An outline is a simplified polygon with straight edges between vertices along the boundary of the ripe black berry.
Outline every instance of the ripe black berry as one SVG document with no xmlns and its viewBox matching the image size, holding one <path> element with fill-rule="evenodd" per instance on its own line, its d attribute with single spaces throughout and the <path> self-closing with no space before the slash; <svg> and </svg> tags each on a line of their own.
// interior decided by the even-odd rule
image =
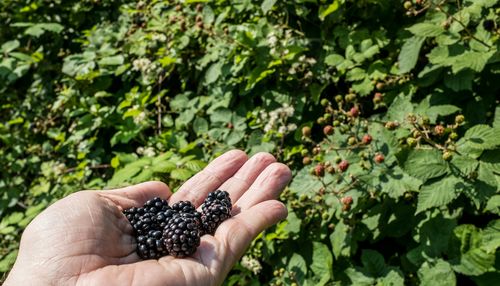
<svg viewBox="0 0 500 286">
<path fill-rule="evenodd" d="M 225 220 L 231 216 L 232 204 L 229 194 L 225 191 L 218 190 L 209 194 L 202 206 L 202 218 L 201 216 L 202 224 L 202 234 L 209 234 L 213 235 L 218 226 Z"/>
<path fill-rule="evenodd" d="M 190 217 L 179 214 L 172 219 L 169 223 L 165 229 L 163 233 L 163 238 L 165 242 L 166 249 L 167 249 L 170 255 L 177 257 L 185 257 L 193 254 L 196 250 L 200 243 L 200 232 L 198 224 L 195 219 Z"/>
<path fill-rule="evenodd" d="M 143 207 L 138 208 L 134 207 L 128 209 L 123 212 L 133 227 L 137 242 L 137 254 L 144 259 L 157 259 L 168 254 L 162 235 L 162 231 L 173 216 L 175 212 L 169 207 L 167 201 L 157 197 L 155 197 L 145 203 Z"/>
</svg>

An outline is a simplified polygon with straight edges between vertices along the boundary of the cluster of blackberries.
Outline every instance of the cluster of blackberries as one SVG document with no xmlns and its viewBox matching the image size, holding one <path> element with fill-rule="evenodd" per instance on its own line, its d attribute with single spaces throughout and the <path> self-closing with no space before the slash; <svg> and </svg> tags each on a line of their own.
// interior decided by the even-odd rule
<svg viewBox="0 0 500 286">
<path fill-rule="evenodd" d="M 209 194 L 202 206 L 202 212 L 198 212 L 193 204 L 188 201 L 181 201 L 169 206 L 166 200 L 156 197 L 147 201 L 141 208 L 133 207 L 122 212 L 132 225 L 137 242 L 137 252 L 140 257 L 144 259 L 157 259 L 163 256 L 170 255 L 177 257 L 184 257 L 193 254 L 196 250 L 200 243 L 200 236 L 207 234 L 213 235 L 218 226 L 225 220 L 231 216 L 232 203 L 228 193 L 224 191 L 218 190 Z"/>
</svg>

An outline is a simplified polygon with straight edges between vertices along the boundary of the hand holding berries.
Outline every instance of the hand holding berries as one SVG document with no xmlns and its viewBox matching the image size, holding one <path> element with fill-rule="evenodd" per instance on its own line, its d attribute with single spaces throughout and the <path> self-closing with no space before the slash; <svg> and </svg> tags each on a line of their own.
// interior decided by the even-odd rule
<svg viewBox="0 0 500 286">
<path fill-rule="evenodd" d="M 78 283 L 93 285 L 206 285 L 208 280 L 214 285 L 222 284 L 227 274 L 257 235 L 266 228 L 285 218 L 287 213 L 286 206 L 275 200 L 292 177 L 290 171 L 285 165 L 277 163 L 269 153 L 260 153 L 249 159 L 243 151 L 233 150 L 218 157 L 203 170 L 189 180 L 173 194 L 163 182 L 149 182 L 115 190 L 77 192 L 54 203 L 32 220 L 24 232 L 16 262 L 3 285 L 60 284 L 62 280 L 69 284 Z M 221 191 L 209 205 L 219 213 L 210 219 L 217 224 L 230 213 L 230 207 L 237 206 L 232 216 L 219 226 L 214 235 L 199 236 L 199 230 L 207 220 L 203 218 L 203 207 L 199 207 L 210 192 L 219 188 L 224 189 L 233 202 L 229 203 L 223 198 L 227 195 Z M 189 259 L 174 259 L 166 257 L 144 261 L 137 254 L 137 250 L 142 257 L 157 257 L 168 251 L 179 256 L 190 255 Z M 170 225 L 171 234 L 156 230 Z M 196 214 L 196 207 L 200 210 L 201 216 Z"/>
</svg>

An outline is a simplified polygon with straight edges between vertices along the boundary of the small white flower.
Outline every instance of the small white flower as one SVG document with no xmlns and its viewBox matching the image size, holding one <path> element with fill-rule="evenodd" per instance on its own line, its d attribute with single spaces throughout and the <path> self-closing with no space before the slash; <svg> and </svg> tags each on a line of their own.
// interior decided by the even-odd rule
<svg viewBox="0 0 500 286">
<path fill-rule="evenodd" d="M 297 129 L 297 125 L 293 123 L 291 123 L 287 125 L 288 132 L 289 131 L 293 131 Z"/>
<path fill-rule="evenodd" d="M 287 127 L 285 126 L 280 126 L 278 130 L 278 133 L 283 134 L 285 134 L 287 131 Z"/>
<path fill-rule="evenodd" d="M 259 261 L 254 258 L 249 257 L 249 256 L 246 255 L 242 257 L 241 261 L 241 265 L 245 268 L 251 271 L 256 275 L 262 270 L 262 266 Z"/>
<path fill-rule="evenodd" d="M 152 157 L 156 156 L 156 154 L 154 148 L 150 147 L 146 147 L 148 148 L 145 148 L 143 153 L 144 155 L 144 156 L 148 157 Z"/>
</svg>

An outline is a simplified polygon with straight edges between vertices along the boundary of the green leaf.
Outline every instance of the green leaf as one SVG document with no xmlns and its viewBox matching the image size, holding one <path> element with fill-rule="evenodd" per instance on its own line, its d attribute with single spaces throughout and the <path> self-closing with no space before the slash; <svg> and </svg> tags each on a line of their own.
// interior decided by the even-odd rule
<svg viewBox="0 0 500 286">
<path fill-rule="evenodd" d="M 483 153 L 480 158 L 482 164 L 486 166 L 494 172 L 495 172 L 500 175 L 500 149 L 496 149 L 494 150 L 490 150 L 483 152 Z"/>
<path fill-rule="evenodd" d="M 427 22 L 422 22 L 424 23 L 418 23 L 408 28 L 409 31 L 415 35 L 421 37 L 433 37 L 437 36 L 441 34 L 445 31 L 441 26 L 436 24 Z"/>
<path fill-rule="evenodd" d="M 310 267 L 314 275 L 316 281 L 315 285 L 323 286 L 331 279 L 332 275 L 332 268 L 333 260 L 332 255 L 330 251 L 326 245 L 319 242 L 313 241 L 313 250 L 312 263 Z"/>
<path fill-rule="evenodd" d="M 354 242 L 353 241 L 352 235 L 348 226 L 343 223 L 341 220 L 335 227 L 334 232 L 330 235 L 330 239 L 334 256 L 338 259 L 340 256 L 349 257 L 351 253 L 351 247 Z"/>
<path fill-rule="evenodd" d="M 345 61 L 344 57 L 338 54 L 329 54 L 325 59 L 325 64 L 329 65 L 330 66 L 336 66 L 340 64 Z"/>
<path fill-rule="evenodd" d="M 465 275 L 476 276 L 494 270 L 493 266 L 495 262 L 495 253 L 489 253 L 481 246 L 482 236 L 480 230 L 473 225 L 460 225 L 455 228 L 453 232 L 452 246 L 450 253 L 451 258 L 450 262 L 454 270 Z"/>
<path fill-rule="evenodd" d="M 124 63 L 124 59 L 123 55 L 115 55 L 117 56 L 112 56 L 103 58 L 97 63 L 101 66 L 112 66 L 121 65 Z"/>
<path fill-rule="evenodd" d="M 288 269 L 294 272 L 297 277 L 298 281 L 302 281 L 307 273 L 307 265 L 305 259 L 299 254 L 295 252 L 294 252 L 288 262 L 287 269 Z"/>
<path fill-rule="evenodd" d="M 15 40 L 6 42 L 4 44 L 3 43 L 0 49 L 0 52 L 3 53 L 7 54 L 16 49 L 20 46 L 20 42 L 18 40 Z"/>
<path fill-rule="evenodd" d="M 416 213 L 418 213 L 433 207 L 445 206 L 458 197 L 457 184 L 461 184 L 461 180 L 455 177 L 447 177 L 433 184 L 426 186 L 422 187 L 418 197 L 418 201 Z"/>
<path fill-rule="evenodd" d="M 487 211 L 495 214 L 500 215 L 500 195 L 497 195 L 493 196 L 489 199 L 485 208 L 484 207 L 484 211 Z"/>
<path fill-rule="evenodd" d="M 431 150 L 412 150 L 408 156 L 407 160 L 404 164 L 404 170 L 409 174 L 417 178 L 425 181 L 429 179 L 441 176 L 448 173 L 448 167 L 446 162 L 442 158 L 441 152 L 432 148 Z"/>
<path fill-rule="evenodd" d="M 213 83 L 221 76 L 222 72 L 222 64 L 219 62 L 212 64 L 207 70 L 205 76 L 205 84 L 208 85 Z"/>
<path fill-rule="evenodd" d="M 484 150 L 493 149 L 500 145 L 500 129 L 491 127 L 487 125 L 476 125 L 467 130 L 463 138 L 471 147 L 480 149 Z"/>
<path fill-rule="evenodd" d="M 193 128 L 194 132 L 198 135 L 206 134 L 207 133 L 209 128 L 208 126 L 208 122 L 205 118 L 197 116 L 194 121 L 193 124 Z"/>
<path fill-rule="evenodd" d="M 467 51 L 462 54 L 453 58 L 452 65 L 452 70 L 455 74 L 465 69 L 470 69 L 477 72 L 482 72 L 489 60 L 495 53 L 495 51 L 489 52 L 488 53 L 480 52 Z"/>
<path fill-rule="evenodd" d="M 500 219 L 496 219 L 488 223 L 488 226 L 483 230 L 482 237 L 482 248 L 488 253 L 495 253 L 496 251 L 500 246 Z"/>
<path fill-rule="evenodd" d="M 373 277 L 383 277 L 386 273 L 386 265 L 384 259 L 384 257 L 377 251 L 368 249 L 364 249 L 362 252 L 361 256 L 361 260 L 366 271 L 368 273 Z"/>
<path fill-rule="evenodd" d="M 264 0 L 261 5 L 261 8 L 264 14 L 268 14 L 266 13 L 271 10 L 275 4 L 277 0 Z"/>
<path fill-rule="evenodd" d="M 479 164 L 479 163 L 476 159 L 466 156 L 456 154 L 453 157 L 450 164 L 452 168 L 456 168 L 463 174 L 467 175 L 474 171 L 478 168 Z"/>
<path fill-rule="evenodd" d="M 351 267 L 349 267 L 344 271 L 351 281 L 350 285 L 369 286 L 375 285 L 375 279 L 366 275 L 366 274 Z"/>
<path fill-rule="evenodd" d="M 193 172 L 186 169 L 178 168 L 171 171 L 170 176 L 173 180 L 174 179 L 182 181 L 185 181 L 190 178 L 193 174 Z"/>
<path fill-rule="evenodd" d="M 156 173 L 167 173 L 177 168 L 176 164 L 170 161 L 161 161 L 157 163 L 153 163 L 151 170 Z"/>
<path fill-rule="evenodd" d="M 449 263 L 439 258 L 436 262 L 424 262 L 418 271 L 418 276 L 420 280 L 421 286 L 432 286 L 436 285 L 436 281 L 439 281 L 439 284 L 445 286 L 452 286 L 456 285 L 456 277 L 454 272 Z"/>
<path fill-rule="evenodd" d="M 410 72 L 415 66 L 418 60 L 420 52 L 422 45 L 425 40 L 425 37 L 414 36 L 414 37 L 407 39 L 401 49 L 400 53 L 398 57 L 399 65 L 399 73 L 404 74 Z"/>
<path fill-rule="evenodd" d="M 319 18 L 323 21 L 327 16 L 336 11 L 337 11 L 340 5 L 338 0 L 333 0 L 332 3 L 333 4 L 328 5 L 326 8 L 322 6 L 320 7 Z"/>
</svg>

